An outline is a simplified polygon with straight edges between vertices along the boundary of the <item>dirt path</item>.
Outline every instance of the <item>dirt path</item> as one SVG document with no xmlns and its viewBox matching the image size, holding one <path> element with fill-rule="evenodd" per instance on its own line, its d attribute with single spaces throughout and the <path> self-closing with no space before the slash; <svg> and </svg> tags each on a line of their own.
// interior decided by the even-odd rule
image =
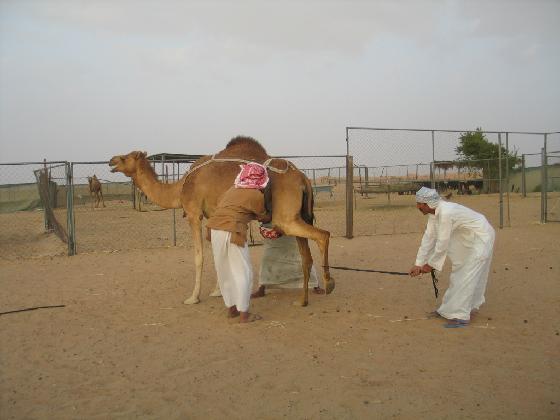
<svg viewBox="0 0 560 420">
<path fill-rule="evenodd" d="M 308 308 L 291 306 L 299 292 L 282 291 L 254 301 L 251 309 L 263 316 L 263 320 L 247 326 L 231 325 L 226 321 L 222 299 L 207 297 L 216 278 L 210 260 L 205 269 L 201 304 L 187 307 L 180 302 L 191 293 L 193 282 L 192 250 L 174 248 L 89 254 L 0 261 L 0 312 L 35 306 L 64 304 L 63 308 L 42 309 L 0 316 L 0 419 L 89 418 L 313 418 L 330 419 L 353 418 L 558 418 L 560 414 L 560 224 L 538 225 L 529 223 L 498 232 L 494 261 L 487 294 L 487 303 L 469 328 L 445 330 L 439 320 L 425 320 L 425 313 L 436 308 L 431 282 L 427 275 L 422 279 L 346 271 L 332 271 L 337 281 L 336 291 L 328 297 L 312 296 Z M 334 239 L 331 243 L 331 265 L 406 271 L 413 262 L 421 234 L 412 234 Z M 263 249 L 254 246 L 251 250 L 255 264 Z M 447 270 L 439 281 L 442 293 L 447 285 Z"/>
</svg>

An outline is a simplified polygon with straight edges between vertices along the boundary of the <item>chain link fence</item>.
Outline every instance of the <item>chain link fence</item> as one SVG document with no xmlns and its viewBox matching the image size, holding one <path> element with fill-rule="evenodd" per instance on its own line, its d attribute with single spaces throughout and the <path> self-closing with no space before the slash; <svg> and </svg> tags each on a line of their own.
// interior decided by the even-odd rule
<svg viewBox="0 0 560 420">
<path fill-rule="evenodd" d="M 530 213 L 531 220 L 560 221 L 560 133 L 508 133 L 482 132 L 489 143 L 502 146 L 498 158 L 471 160 L 462 159 L 457 150 L 462 132 L 454 131 L 347 128 L 347 155 L 327 156 L 284 156 L 304 172 L 313 185 L 316 225 L 330 231 L 333 237 L 423 232 L 426 222 L 416 209 L 413 195 L 422 185 L 437 188 L 442 194 L 482 212 L 497 226 L 509 225 L 522 213 Z M 163 209 L 152 203 L 122 173 L 111 173 L 107 162 L 45 162 L 0 164 L 0 249 L 2 258 L 38 257 L 48 255 L 102 252 L 175 246 L 192 246 L 192 234 L 181 209 Z M 166 155 L 156 155 L 152 164 L 160 182 L 176 182 L 188 171 L 194 159 L 166 159 Z M 252 223 L 249 238 L 251 245 L 262 243 L 257 223 Z"/>
<path fill-rule="evenodd" d="M 137 189 L 129 178 L 120 173 L 112 173 L 106 161 L 92 162 L 52 162 L 9 164 L 0 164 L 0 247 L 3 258 L 36 257 L 50 255 L 116 251 L 177 246 L 192 246 L 192 235 L 182 209 L 164 209 L 153 203 Z M 314 195 L 316 224 L 330 231 L 333 236 L 343 236 L 345 231 L 345 156 L 296 156 L 286 157 L 308 176 L 312 183 Z M 158 158 L 150 160 L 160 182 L 176 182 L 188 171 L 194 160 L 162 160 Z M 261 244 L 262 240 L 257 223 L 252 223 L 249 238 L 251 245 Z M 64 241 L 55 232 L 56 226 L 62 226 Z M 47 167 L 47 182 L 40 180 Z M 57 220 L 45 217 L 52 211 Z M 98 182 L 98 196 L 94 186 Z"/>
<path fill-rule="evenodd" d="M 68 164 L 64 162 L 45 162 L 5 163 L 0 164 L 0 257 L 4 259 L 11 259 L 59 255 L 68 253 L 67 222 L 67 197 L 68 187 L 67 180 Z"/>
<path fill-rule="evenodd" d="M 483 212 L 495 226 L 510 226 L 518 209 L 514 205 L 523 197 L 529 197 L 529 201 L 518 208 L 525 213 L 527 204 L 538 221 L 539 204 L 547 202 L 547 195 L 541 196 L 541 176 L 536 176 L 544 167 L 550 173 L 551 165 L 542 165 L 540 157 L 541 148 L 557 143 L 558 133 L 537 133 L 481 132 L 482 137 L 493 146 L 496 155 L 486 158 L 466 159 L 467 153 L 461 153 L 461 137 L 468 132 L 453 130 L 417 130 L 347 127 L 347 154 L 353 157 L 354 229 L 356 234 L 405 233 L 424 231 L 425 220 L 417 215 L 414 199 L 407 197 L 422 186 L 434 187 L 443 195 Z M 541 208 L 541 220 L 546 221 L 546 206 L 543 219 Z M 530 171 L 536 175 L 527 176 Z"/>
</svg>

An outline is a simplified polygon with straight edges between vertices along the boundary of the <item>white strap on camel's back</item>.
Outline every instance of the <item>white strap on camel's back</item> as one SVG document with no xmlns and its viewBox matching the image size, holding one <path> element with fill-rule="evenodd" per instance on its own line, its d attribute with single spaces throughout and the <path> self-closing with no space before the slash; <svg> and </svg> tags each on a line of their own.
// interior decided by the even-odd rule
<svg viewBox="0 0 560 420">
<path fill-rule="evenodd" d="M 210 159 L 195 167 L 189 170 L 186 174 L 184 178 L 185 179 L 192 173 L 201 168 L 211 163 L 216 162 L 220 163 L 221 162 L 249 163 L 253 161 L 237 158 L 216 158 L 214 154 Z M 290 162 L 286 161 L 286 169 L 281 169 L 277 168 L 271 165 L 271 161 L 276 158 L 268 158 L 263 164 L 267 169 L 280 174 L 286 173 L 291 166 L 292 169 L 296 169 L 294 165 Z"/>
</svg>

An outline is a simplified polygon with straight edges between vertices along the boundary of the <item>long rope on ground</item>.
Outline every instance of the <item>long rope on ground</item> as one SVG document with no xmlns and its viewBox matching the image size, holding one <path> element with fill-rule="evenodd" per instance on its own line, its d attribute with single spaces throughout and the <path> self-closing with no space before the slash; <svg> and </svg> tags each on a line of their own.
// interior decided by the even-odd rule
<svg viewBox="0 0 560 420">
<path fill-rule="evenodd" d="M 370 269 L 361 269 L 349 267 L 335 266 L 330 265 L 329 268 L 334 269 L 352 271 L 368 272 L 372 272 L 384 274 L 399 275 L 409 275 L 409 273 L 403 272 L 389 271 Z"/>
<path fill-rule="evenodd" d="M 51 305 L 49 306 L 40 306 L 27 308 L 9 311 L 4 312 L 0 312 L 0 316 L 3 315 L 21 312 L 30 311 L 39 309 L 43 309 L 58 308 L 67 306 L 65 305 Z"/>
</svg>

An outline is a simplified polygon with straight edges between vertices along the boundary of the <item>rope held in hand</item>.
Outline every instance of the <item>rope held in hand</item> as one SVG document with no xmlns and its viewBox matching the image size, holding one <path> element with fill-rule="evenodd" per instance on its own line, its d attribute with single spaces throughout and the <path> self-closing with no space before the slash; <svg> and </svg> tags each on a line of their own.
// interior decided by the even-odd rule
<svg viewBox="0 0 560 420">
<path fill-rule="evenodd" d="M 341 270 L 355 271 L 366 272 L 371 272 L 384 274 L 397 275 L 409 275 L 409 273 L 403 272 L 389 271 L 369 269 L 360 269 L 348 267 L 336 266 L 328 266 L 328 268 L 336 269 Z M 436 276 L 434 268 L 430 273 L 431 274 L 435 297 L 437 299 L 439 292 L 437 285 L 438 281 L 439 281 Z"/>
</svg>

